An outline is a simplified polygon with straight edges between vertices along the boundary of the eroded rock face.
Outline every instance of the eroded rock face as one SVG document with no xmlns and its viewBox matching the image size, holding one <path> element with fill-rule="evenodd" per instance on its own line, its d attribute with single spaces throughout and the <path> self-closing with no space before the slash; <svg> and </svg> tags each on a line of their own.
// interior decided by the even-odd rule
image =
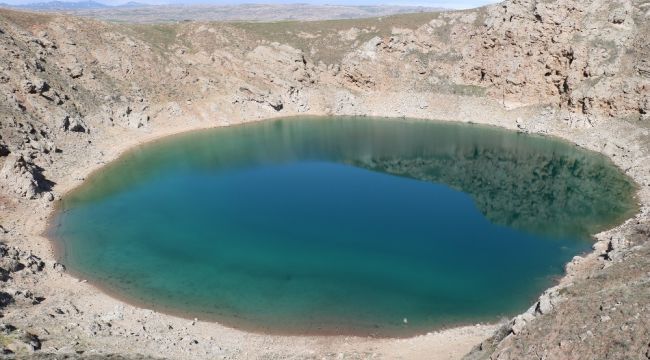
<svg viewBox="0 0 650 360">
<path fill-rule="evenodd" d="M 641 108 L 638 103 L 639 99 L 647 97 L 650 91 L 650 82 L 644 71 L 646 64 L 643 55 L 625 49 L 637 49 L 648 52 L 647 21 L 639 7 L 642 2 L 628 1 L 598 1 L 586 3 L 578 0 L 544 1 L 534 0 L 506 1 L 498 6 L 490 7 L 483 27 L 473 31 L 470 35 L 473 40 L 462 50 L 463 58 L 459 63 L 458 78 L 475 85 L 488 86 L 493 96 L 502 96 L 504 100 L 527 103 L 537 103 L 544 100 L 585 116 L 603 115 L 610 116 L 634 115 L 638 118 Z"/>
<path fill-rule="evenodd" d="M 34 199 L 40 196 L 44 191 L 48 190 L 48 186 L 47 182 L 40 173 L 39 168 L 21 155 L 15 155 L 11 154 L 6 159 L 0 171 L 0 183 L 4 189 L 11 191 L 23 197 Z"/>
</svg>

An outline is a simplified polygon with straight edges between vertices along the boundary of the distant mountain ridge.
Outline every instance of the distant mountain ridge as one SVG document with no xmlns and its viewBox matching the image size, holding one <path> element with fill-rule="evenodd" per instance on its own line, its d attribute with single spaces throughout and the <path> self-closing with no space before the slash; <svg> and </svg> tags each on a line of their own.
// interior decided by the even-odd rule
<svg viewBox="0 0 650 360">
<path fill-rule="evenodd" d="M 113 7 L 129 8 L 127 7 L 138 7 L 153 6 L 151 5 L 137 2 L 133 1 L 129 1 L 129 2 L 119 5 Z"/>
<path fill-rule="evenodd" d="M 435 12 L 445 10 L 441 8 L 418 6 L 382 5 L 320 5 L 304 3 L 280 4 L 269 4 L 252 2 L 235 5 L 231 4 L 182 4 L 172 1 L 168 4 L 160 5 L 153 5 L 131 1 L 118 5 L 105 4 L 94 0 L 68 1 L 55 0 L 48 2 L 40 2 L 22 5 L 12 5 L 0 3 L 0 7 L 45 12 L 63 12 L 102 20 L 133 23 L 158 23 L 184 21 L 244 21 L 267 22 L 291 20 L 296 21 L 307 21 L 368 18 L 410 13 Z"/>
<path fill-rule="evenodd" d="M 91 0 L 87 1 L 72 2 L 56 1 L 33 3 L 22 5 L 13 6 L 13 7 L 36 10 L 65 10 L 88 9 L 97 9 L 106 8 L 110 6 Z"/>
<path fill-rule="evenodd" d="M 65 10 L 65 11 L 88 10 L 94 10 L 112 8 L 132 8 L 150 6 L 147 4 L 131 1 L 120 5 L 110 5 L 91 0 L 71 2 L 54 0 L 56 1 L 30 3 L 22 5 L 13 5 L 4 3 L 0 3 L 0 7 L 15 8 L 34 10 L 47 11 Z"/>
</svg>

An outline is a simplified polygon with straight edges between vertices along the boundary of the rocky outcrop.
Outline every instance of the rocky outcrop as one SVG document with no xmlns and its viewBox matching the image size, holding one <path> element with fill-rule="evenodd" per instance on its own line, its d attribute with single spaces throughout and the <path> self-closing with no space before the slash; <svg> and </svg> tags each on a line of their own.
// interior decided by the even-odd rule
<svg viewBox="0 0 650 360">
<path fill-rule="evenodd" d="M 8 324 L 4 324 L 0 323 L 0 336 L 2 336 L 2 354 L 5 356 L 27 356 L 32 354 L 41 348 L 41 342 L 37 336 Z"/>
<path fill-rule="evenodd" d="M 6 307 L 15 304 L 20 305 L 26 303 L 30 305 L 36 305 L 45 299 L 35 295 L 29 290 L 22 289 L 14 287 L 17 285 L 13 278 L 18 275 L 22 277 L 22 273 L 26 273 L 35 274 L 44 270 L 45 264 L 40 258 L 29 253 L 22 252 L 16 248 L 0 244 L 0 311 L 4 311 Z M 37 336 L 29 332 L 6 323 L 0 323 L 0 351 L 3 356 L 27 356 L 32 354 L 41 348 L 41 342 Z"/>
<path fill-rule="evenodd" d="M 460 62 L 456 78 L 476 85 L 489 87 L 491 95 L 509 101 L 524 103 L 538 103 L 540 99 L 585 116 L 592 117 L 597 115 L 616 116 L 632 116 L 638 119 L 643 112 L 641 102 L 650 94 L 650 83 L 648 77 L 643 74 L 644 56 L 636 52 L 629 52 L 624 49 L 639 49 L 642 53 L 648 48 L 647 25 L 648 21 L 639 1 L 622 1 L 618 2 L 600 1 L 589 3 L 573 0 L 553 1 L 524 0 L 506 2 L 489 8 L 483 27 L 471 32 L 469 44 L 461 50 L 463 57 Z M 461 40 L 457 34 L 454 40 Z"/>
<path fill-rule="evenodd" d="M 79 118 L 75 117 L 71 119 L 69 116 L 65 116 L 62 121 L 61 126 L 62 129 L 66 131 L 77 132 L 86 132 L 88 131 L 87 126 L 84 121 Z"/>
<path fill-rule="evenodd" d="M 257 89 L 252 89 L 248 87 L 240 87 L 237 95 L 232 99 L 233 104 L 240 104 L 248 102 L 252 102 L 269 106 L 275 111 L 281 111 L 284 106 L 283 102 L 281 98 L 277 96 L 275 96 L 269 92 L 263 92 Z"/>
<path fill-rule="evenodd" d="M 16 155 L 12 154 L 8 156 L 0 170 L 0 186 L 4 189 L 11 191 L 22 197 L 33 199 L 40 197 L 42 193 L 51 190 L 52 183 L 42 176 L 42 169 L 35 165 L 30 161 L 21 155 Z"/>
</svg>

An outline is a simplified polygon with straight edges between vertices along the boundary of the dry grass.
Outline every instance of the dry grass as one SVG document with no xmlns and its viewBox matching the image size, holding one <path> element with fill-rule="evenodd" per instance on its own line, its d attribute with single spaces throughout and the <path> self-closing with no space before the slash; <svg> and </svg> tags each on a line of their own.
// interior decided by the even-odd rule
<svg viewBox="0 0 650 360">
<path fill-rule="evenodd" d="M 415 13 L 374 18 L 319 21 L 306 22 L 296 21 L 287 21 L 264 23 L 244 22 L 232 23 L 232 26 L 245 31 L 252 39 L 284 43 L 288 44 L 309 54 L 315 62 L 322 61 L 326 64 L 338 63 L 352 48 L 377 36 L 382 37 L 390 36 L 393 28 L 415 29 L 427 23 L 437 17 L 440 13 Z M 358 36 L 353 40 L 347 40 L 338 33 L 352 29 L 353 27 L 360 30 Z"/>
</svg>

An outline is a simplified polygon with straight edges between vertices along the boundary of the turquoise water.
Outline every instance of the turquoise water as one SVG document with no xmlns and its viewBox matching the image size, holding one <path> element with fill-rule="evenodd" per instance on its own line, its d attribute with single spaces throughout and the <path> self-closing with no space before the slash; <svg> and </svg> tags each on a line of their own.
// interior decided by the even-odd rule
<svg viewBox="0 0 650 360">
<path fill-rule="evenodd" d="M 495 320 L 522 311 L 563 272 L 563 265 L 575 255 L 590 249 L 590 235 L 634 213 L 634 186 L 604 158 L 560 141 L 477 126 L 409 120 L 335 117 L 287 119 L 180 135 L 135 149 L 93 176 L 63 201 L 52 231 L 60 246 L 62 261 L 77 275 L 88 278 L 117 295 L 152 308 L 255 331 L 296 334 L 353 334 L 402 337 L 460 323 Z"/>
</svg>

